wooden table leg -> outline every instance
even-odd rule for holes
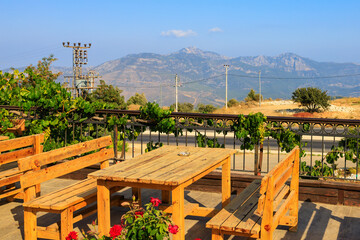
[[[101,237],[103,235],[109,236],[110,226],[110,189],[109,187],[104,180],[97,180],[97,200],[98,210],[98,229]]]
[[[230,202],[231,198],[231,170],[230,157],[228,157],[222,166],[222,207],[224,207]]]
[[[71,208],[67,208],[61,212],[61,224],[60,233],[61,239],[65,239],[68,235],[73,229],[73,209]]]
[[[172,216],[173,224],[177,225],[179,227],[179,231],[178,233],[173,235],[173,240],[184,240],[185,238],[185,226],[184,205],[184,187],[180,186],[179,186],[172,190],[172,205],[173,209]]]

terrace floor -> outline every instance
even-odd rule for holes
[[[329,240],[334,239],[360,239],[360,208],[354,207],[313,203],[309,202],[300,202],[299,211],[299,224],[297,233],[288,232],[285,227],[279,227],[274,234],[274,239],[325,239]],[[12,240],[23,239],[23,210],[21,202],[7,202],[1,199],[0,204],[0,214],[1,218],[0,225],[0,238],[4,240]],[[196,238],[200,238],[204,240],[211,239],[211,231],[204,227],[209,218],[193,217],[186,217],[186,239],[192,240]],[[185,198],[187,202],[196,202],[204,206],[211,207],[220,206],[221,194],[196,191],[186,191]],[[45,194],[75,182],[75,180],[59,179],[55,179],[42,184],[42,193]],[[80,232],[80,228],[86,232],[92,228],[91,222],[97,218],[95,214],[75,224],[75,230]],[[116,224],[120,222],[120,216],[128,209],[120,207],[115,207],[111,209],[112,220],[112,224]],[[143,199],[143,203],[149,202],[150,197],[160,197],[160,191],[154,190],[144,190],[142,193]],[[46,224],[58,217],[50,214],[46,214],[38,217],[38,225]],[[131,192],[129,188],[122,191],[126,197],[130,197]],[[239,237],[230,237],[226,236],[225,239],[247,239]]]

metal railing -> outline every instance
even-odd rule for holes
[[[96,116],[81,123],[73,121],[70,126],[74,134],[75,129],[83,134],[98,137],[105,134],[111,134],[115,136],[123,135],[121,154],[118,155],[118,137],[114,137],[114,148],[117,159],[126,159],[145,152],[147,142],[160,142],[164,144],[192,146],[198,146],[199,136],[204,138],[206,147],[209,140],[223,147],[228,148],[238,149],[238,153],[232,157],[232,170],[244,172],[266,173],[280,161],[285,155],[276,141],[270,137],[265,138],[263,147],[257,146],[254,151],[240,150],[242,141],[236,138],[234,133],[231,129],[231,124],[238,119],[238,115],[220,114],[178,113],[173,113],[169,116],[175,119],[175,132],[171,134],[162,134],[158,132],[152,132],[149,127],[149,123],[139,118],[141,111],[119,110],[97,110]],[[360,120],[346,119],[331,119],[280,117],[268,116],[267,123],[277,123],[301,136],[301,146],[307,155],[300,159],[300,164],[309,166],[310,172],[316,168],[321,172],[326,164],[326,156],[331,152],[333,147],[338,145],[341,140],[343,144],[343,152],[347,152],[350,148],[355,157],[355,161],[345,160],[346,153],[331,167],[334,171],[331,178],[349,179],[360,180],[358,172],[359,160]],[[110,133],[107,129],[106,116],[120,116],[129,115],[130,119],[125,126],[114,126]],[[141,130],[139,136],[129,139],[125,133],[137,129]],[[302,177],[317,178],[323,176],[309,176],[309,172],[301,171]],[[257,171],[261,151],[263,155],[261,169]],[[19,111],[18,107],[0,106],[2,108]],[[347,146],[348,139],[354,140],[351,146]],[[64,134],[66,139],[69,131]],[[207,123],[210,119],[212,124]],[[37,118],[35,116],[26,118]]]

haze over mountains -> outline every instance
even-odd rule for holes
[[[258,73],[261,69],[262,94],[266,98],[290,98],[293,91],[299,87],[315,86],[328,91],[331,96],[360,96],[360,76],[347,76],[360,74],[360,64],[350,63],[319,62],[290,53],[286,53],[275,56],[254,56],[230,58],[213,52],[204,51],[194,47],[188,47],[173,53],[165,55],[150,53],[131,54],[118,59],[106,62],[94,68],[108,84],[121,87],[126,98],[138,93],[144,92],[148,100],[160,102],[162,97],[163,105],[173,104],[175,100],[175,74],[179,75],[181,87],[179,89],[179,102],[189,102],[195,105],[199,103],[209,103],[217,105],[223,105],[225,98],[225,73],[224,64],[230,65],[228,72],[228,99],[235,98],[239,100],[244,99],[251,88],[258,91],[259,85]],[[66,74],[71,74],[71,68],[64,68],[54,67],[54,71],[62,71]],[[344,76],[343,77],[322,78],[326,76]],[[162,90],[159,85],[163,85]]]

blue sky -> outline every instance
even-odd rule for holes
[[[189,46],[194,46],[204,50],[214,51],[230,57],[264,55],[272,56],[287,52],[292,52],[319,61],[346,62],[355,62],[360,64],[360,1],[319,1],[255,1],[154,1],[28,1],[22,0],[10,1],[0,0],[1,7],[0,22],[0,68],[25,66],[53,53],[59,59],[55,65],[71,66],[71,50],[62,47],[62,41],[92,43],[89,53],[89,64],[95,66],[109,60],[116,59],[132,53],[149,52],[167,54]]]

